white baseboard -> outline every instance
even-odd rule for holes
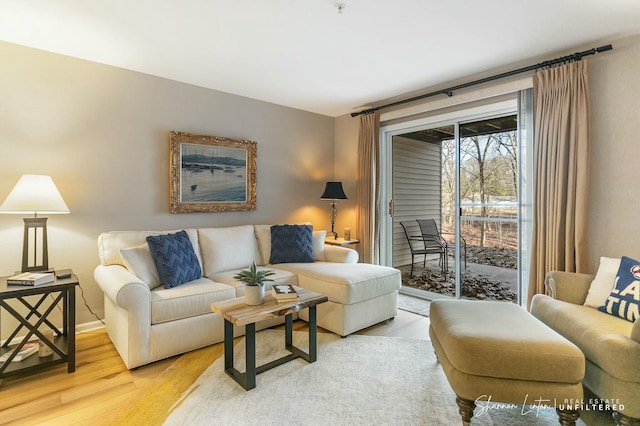
[[[99,321],[94,321],[81,324],[76,324],[76,333],[81,333],[93,331],[104,328],[105,327],[103,323]]]
[[[76,325],[76,334],[88,332],[97,330],[101,329],[105,327],[103,323],[99,321],[93,321],[85,323]],[[8,344],[11,345],[18,344],[26,336],[22,335],[23,336],[17,336]],[[37,337],[33,336],[29,341],[33,341],[37,340]],[[4,345],[6,340],[0,340],[0,345]],[[58,330],[62,331],[61,329]]]

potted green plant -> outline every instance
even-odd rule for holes
[[[241,271],[232,278],[245,283],[245,301],[247,305],[259,305],[264,303],[264,283],[269,281],[273,282],[274,280],[267,278],[275,274],[272,270],[263,270],[259,271],[254,261],[248,270]]]

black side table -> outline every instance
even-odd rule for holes
[[[17,326],[0,347],[0,355],[11,351],[10,347],[21,346],[34,337],[50,347],[53,353],[42,358],[36,353],[19,362],[15,362],[8,360],[0,364],[0,379],[10,376],[29,374],[59,363],[67,363],[68,374],[75,371],[75,288],[79,283],[77,278],[71,270],[57,270],[56,274],[71,274],[70,278],[58,279],[51,283],[35,286],[7,285],[6,281],[7,277],[0,278],[0,315],[4,309],[19,322]],[[63,323],[61,331],[57,328],[49,317],[57,306],[61,306]],[[11,298],[27,308],[28,312],[23,315],[7,303]],[[53,338],[49,340],[41,330],[52,330]],[[40,296],[35,302],[27,300],[27,296]],[[16,336],[24,336],[19,342],[12,342]],[[50,294],[53,300],[49,298]]]

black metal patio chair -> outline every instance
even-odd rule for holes
[[[412,228],[415,226],[412,220],[411,222],[400,222],[401,227],[402,227],[407,240],[408,245],[411,252],[412,261],[411,262],[411,269],[410,274],[413,278],[413,272],[414,268],[415,258],[417,256],[424,255],[423,265],[423,269],[426,264],[426,257],[427,253],[422,242],[422,238],[414,234],[414,230]]]
[[[423,265],[423,269],[426,265],[426,256],[429,254],[440,254],[440,264],[445,280],[448,272],[446,253],[446,241],[444,250],[442,246],[433,244],[431,238],[426,238],[420,233],[419,229],[416,225],[417,221],[404,221],[399,223],[402,227],[406,237],[411,253],[412,259],[410,275],[413,277],[414,266],[415,262],[415,257],[422,255],[424,256]]]
[[[434,219],[417,219],[416,221],[420,229],[420,233],[423,241],[425,250],[431,254],[440,254],[439,264],[446,280],[448,269],[448,255],[449,247],[447,242],[441,235]]]

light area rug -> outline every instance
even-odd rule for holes
[[[183,394],[181,399],[171,408],[164,425],[276,425],[287,424],[310,425],[448,425],[461,424],[454,395],[435,356],[430,341],[388,337],[351,335],[346,338],[327,333],[319,333],[318,361],[310,364],[300,359],[295,360],[258,375],[256,388],[247,392],[223,372],[223,356],[215,361]],[[558,424],[556,412],[551,408],[533,409],[529,407],[487,409],[485,405],[477,408],[471,425],[543,425]],[[257,366],[288,353],[283,348],[285,334],[281,331],[265,330],[257,334]],[[235,346],[236,368],[244,372],[244,340]],[[308,333],[294,332],[294,344],[306,349]],[[586,424],[580,419],[578,425]]]

